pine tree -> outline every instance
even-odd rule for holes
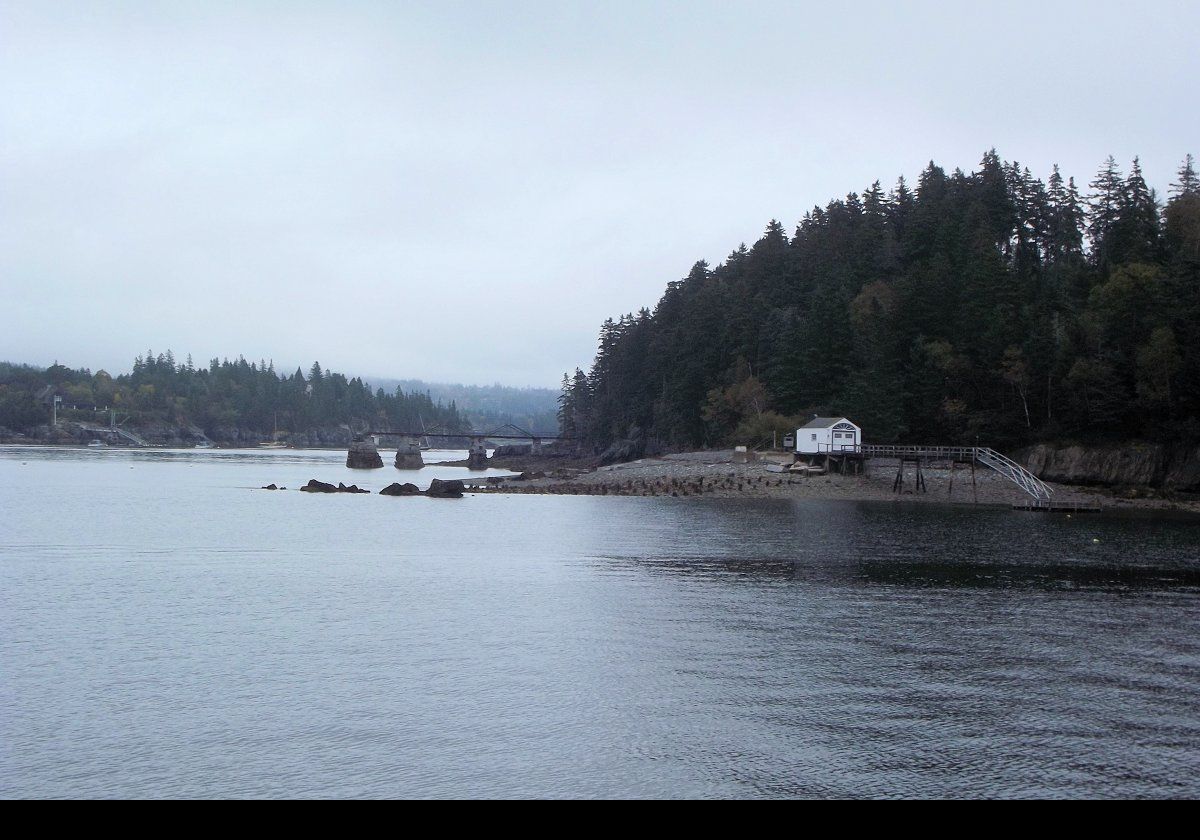
[[[1057,164],[1055,164],[1048,182],[1047,198],[1048,210],[1044,246],[1047,263],[1058,263],[1082,255],[1082,241],[1085,215],[1073,178],[1065,185]]]
[[[1139,159],[1134,157],[1131,171],[1125,182],[1118,219],[1112,230],[1112,236],[1115,241],[1112,250],[1114,263],[1151,262],[1157,258],[1159,249],[1159,208],[1153,192],[1148,188],[1142,175]]]
[[[1088,230],[1093,262],[1106,271],[1111,261],[1109,252],[1112,244],[1109,240],[1112,230],[1120,218],[1124,201],[1124,180],[1111,154],[1106,160],[1104,166],[1089,185],[1093,192],[1089,199]]]
[[[1200,194],[1200,178],[1195,171],[1193,155],[1188,153],[1177,174],[1178,181],[1172,183],[1170,191],[1172,196],[1184,196]]]

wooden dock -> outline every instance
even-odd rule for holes
[[[1089,513],[1098,513],[1103,511],[1103,507],[1093,502],[1087,501],[1072,501],[1030,500],[1029,502],[1015,503],[1011,506],[1013,510],[1041,512],[1059,512],[1072,513],[1076,512]]]

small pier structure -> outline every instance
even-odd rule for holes
[[[835,444],[810,455],[797,453],[797,460],[806,459],[810,465],[822,465],[828,470],[842,472],[861,472],[865,461],[872,458],[892,458],[898,461],[897,474],[893,484],[895,492],[904,492],[907,470],[912,469],[915,492],[927,492],[924,469],[931,462],[950,463],[950,489],[952,493],[956,469],[960,466],[969,468],[973,490],[976,486],[975,474],[977,465],[987,467],[1013,483],[1031,499],[1020,509],[1054,510],[1067,509],[1064,503],[1052,503],[1053,489],[1024,467],[990,447],[970,446],[847,444],[840,445]]]

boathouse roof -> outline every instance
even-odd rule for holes
[[[825,428],[829,428],[839,423],[845,422],[854,425],[848,418],[842,417],[814,417],[813,419],[800,428],[808,429]]]

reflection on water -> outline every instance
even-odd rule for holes
[[[801,562],[772,559],[749,559],[659,556],[652,558],[605,558],[638,565],[653,573],[667,573],[687,576],[769,578],[845,585],[867,583],[914,587],[971,587],[980,588],[1099,589],[1117,592],[1141,589],[1154,590],[1200,587],[1200,570],[1153,567],[1092,567],[1084,565],[1044,564],[1004,565],[963,561],[955,562],[898,564],[885,561],[843,567],[813,566]]]
[[[1059,517],[984,508],[846,502],[480,495],[451,500],[271,493],[253,489],[273,481],[294,487],[310,478],[382,488],[398,470],[346,471],[343,452],[38,450],[0,447],[0,796],[1197,796],[1200,792],[1200,525],[1185,516]],[[415,476],[420,484],[459,468],[429,467]]]

